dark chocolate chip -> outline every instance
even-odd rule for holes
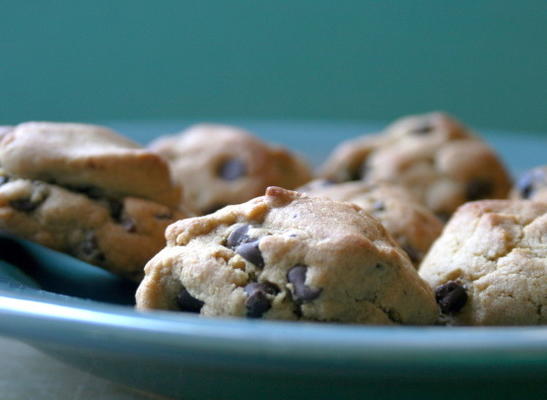
[[[446,314],[450,314],[455,313],[461,310],[467,302],[468,296],[463,286],[459,283],[455,281],[450,281],[440,286],[435,290],[435,294],[436,300],[439,305],[442,312]]]
[[[437,211],[436,215],[440,220],[446,223],[449,219],[450,219],[451,215],[449,212],[445,212],[442,211],[438,212]]]
[[[248,261],[254,264],[258,268],[264,268],[264,261],[261,252],[259,248],[259,240],[249,242],[243,243],[236,247],[235,252]]]
[[[183,288],[178,295],[176,299],[177,304],[180,310],[186,312],[199,313],[204,304],[204,302],[194,297],[184,288]]]
[[[10,206],[16,210],[23,212],[32,212],[37,208],[44,202],[47,197],[49,193],[48,189],[42,185],[36,185],[33,189],[30,197],[21,199],[13,200],[9,202]]]
[[[227,205],[225,204],[216,204],[206,209],[202,212],[202,216],[203,215],[211,214],[223,208]]]
[[[106,259],[104,255],[100,249],[95,235],[93,232],[88,232],[84,237],[81,243],[76,247],[75,251],[75,255],[83,260],[92,264],[102,264]]]
[[[131,218],[127,216],[123,216],[120,222],[120,225],[129,233],[134,233],[137,231],[137,227],[135,221]]]
[[[99,199],[104,196],[103,191],[99,188],[94,186],[88,185],[77,186],[65,185],[65,187],[69,188],[69,189],[74,191],[79,192],[91,198],[92,199]]]
[[[489,181],[480,178],[478,179],[474,179],[468,183],[466,190],[466,196],[467,200],[472,201],[478,200],[486,198],[492,194],[494,188],[492,183]]]
[[[173,219],[173,214],[168,212],[169,213],[164,213],[155,215],[155,218],[159,220],[168,220]]]
[[[13,200],[9,202],[10,206],[16,210],[19,211],[26,212],[30,212],[37,208],[38,204],[34,202],[31,201],[31,199],[16,199],[18,200]]]
[[[373,205],[373,210],[377,212],[385,211],[385,206],[384,202],[380,201],[376,201]]]
[[[521,175],[516,184],[518,190],[520,194],[523,199],[527,199],[531,197],[537,188],[535,187],[543,181],[547,181],[547,180],[542,169],[532,169]]]
[[[233,249],[242,243],[245,242],[249,241],[249,238],[247,234],[249,227],[249,225],[242,225],[231,232],[227,239],[227,244],[226,242],[227,247]]]
[[[237,159],[229,159],[222,163],[219,167],[217,172],[220,177],[225,180],[229,181],[238,179],[246,174],[246,167],[245,163],[241,160]]]
[[[403,250],[406,252],[413,264],[415,264],[420,260],[420,256],[417,250],[412,246],[408,244],[402,246]]]
[[[357,181],[361,180],[362,176],[362,167],[356,166],[358,167],[355,167],[348,169],[347,174],[347,180],[350,181]]]
[[[426,134],[427,134],[433,131],[434,127],[431,123],[427,122],[423,122],[425,123],[420,124],[414,128],[409,131],[413,134],[421,135]]]
[[[267,312],[271,307],[271,301],[268,297],[268,295],[274,296],[279,292],[279,288],[275,285],[269,282],[259,283],[254,282],[245,286],[244,290],[247,295],[247,298],[245,303],[247,311],[247,317],[252,318],[261,318],[265,312]]]
[[[322,290],[317,288],[311,288],[305,284],[306,276],[308,267],[303,265],[295,265],[288,271],[287,275],[287,279],[293,286],[293,295],[296,300],[303,301],[309,301],[313,300],[319,296]]]
[[[111,198],[107,198],[106,197],[105,202],[110,212],[111,217],[116,221],[120,221],[122,216],[123,210],[123,203],[120,201],[116,199]]]

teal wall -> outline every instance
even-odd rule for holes
[[[0,1],[0,125],[33,119],[72,120],[187,118],[351,119],[388,120],[399,115],[433,109],[446,109],[475,126],[518,130],[547,131],[547,0],[499,1],[464,0],[290,1],[139,1],[135,0],[87,1]]]

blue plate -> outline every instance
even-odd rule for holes
[[[132,307],[135,285],[75,259],[26,241],[3,235],[0,239],[0,333],[24,341],[65,362],[113,381],[151,392],[184,399],[261,399],[296,398],[300,399],[371,398],[462,398],[507,397],[544,398],[547,393],[547,327],[484,328],[406,327],[378,327],[229,319],[207,319],[184,313],[152,312],[135,312]],[[294,122],[235,122],[259,133],[266,139],[287,145],[310,156],[312,162],[318,163],[338,141],[379,127],[360,123]],[[531,166],[544,163],[547,137],[538,135],[521,135],[499,132],[489,132],[484,135],[510,164],[512,171],[517,173]],[[108,123],[115,129],[144,143],[161,134],[174,132],[186,126],[189,120],[151,123]]]

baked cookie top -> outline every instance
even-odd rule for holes
[[[506,198],[511,184],[509,175],[493,150],[454,119],[446,114],[437,112],[423,115],[405,117],[395,122],[379,135],[365,136],[342,143],[334,151],[320,171],[320,177],[338,182],[353,180],[364,180],[368,182],[390,181],[405,186],[416,194],[422,203],[439,216],[446,218],[460,205],[466,202],[486,198]]]
[[[5,173],[25,179],[33,179],[55,184],[79,191],[90,192],[94,195],[121,198],[128,196],[143,198],[175,208],[180,202],[180,189],[172,184],[168,165],[156,154],[106,128],[92,125],[68,123],[36,122],[27,122],[8,129],[0,136],[0,163]]]
[[[294,154],[283,148],[267,144],[244,130],[230,126],[211,124],[198,124],[176,135],[160,138],[150,144],[150,149],[158,153],[170,163],[174,180],[184,187],[184,203],[199,214],[206,214],[229,204],[237,204],[262,194],[266,187],[273,185],[292,189],[310,180],[312,176],[307,165]]]
[[[486,200],[466,204],[459,208],[445,228],[442,235],[433,246],[420,267],[419,273],[436,291],[438,301],[449,322],[458,325],[530,325],[547,323],[547,203],[520,200]]]
[[[258,318],[377,324],[432,324],[439,314],[432,290],[418,275],[406,255],[386,232],[382,225],[357,206],[324,198],[313,197],[276,187],[269,187],[264,196],[253,199],[244,204],[228,206],[210,215],[182,220],[171,225],[166,232],[167,246],[146,265],[146,275],[137,292],[137,308],[142,309],[161,309],[199,312],[208,316],[243,316]]]
[[[351,202],[357,205],[380,221],[389,233],[405,251],[413,263],[417,267],[433,242],[440,235],[443,228],[444,223],[430,211],[416,200],[415,195],[403,186],[385,182],[373,184],[362,181],[335,183],[324,180],[316,180],[298,189],[298,190],[312,196],[326,197],[334,200]]]
[[[527,199],[547,202],[547,166],[539,166],[525,172],[524,174],[520,176],[516,184],[511,193],[511,197],[515,199]]]

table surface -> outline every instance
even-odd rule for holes
[[[0,392],[2,400],[79,400],[90,399],[113,400],[159,400],[168,398],[138,392],[130,388],[125,387],[94,376],[62,363],[24,343],[14,340],[0,337]]]

